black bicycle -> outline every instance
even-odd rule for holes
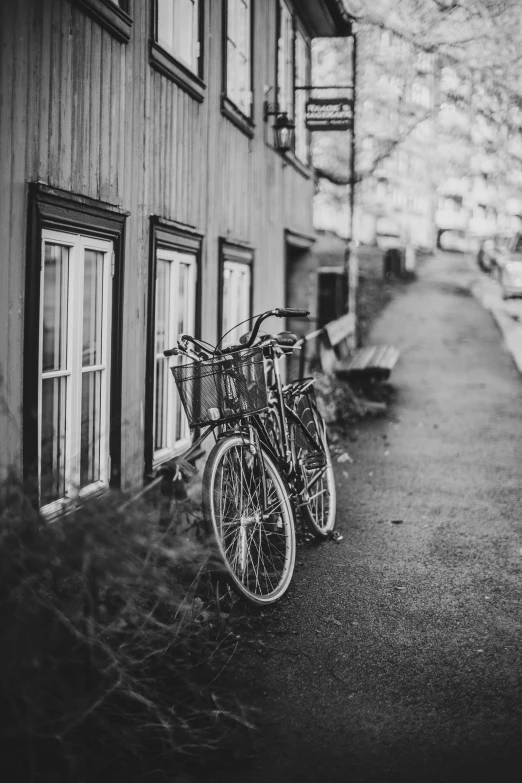
[[[192,448],[212,433],[216,442],[208,457],[203,475],[202,502],[205,521],[214,537],[229,580],[237,593],[258,606],[276,602],[287,590],[293,575],[296,549],[294,516],[300,512],[316,537],[325,539],[334,528],[336,508],[335,485],[325,426],[317,408],[312,378],[283,385],[279,363],[280,358],[293,350],[297,337],[287,332],[260,335],[260,324],[271,316],[299,318],[310,314],[305,310],[278,308],[259,315],[251,332],[241,338],[240,344],[221,349],[212,348],[190,335],[180,335],[177,347],[164,352],[166,356],[178,354],[191,359],[191,363],[171,368],[191,428],[205,428]]]

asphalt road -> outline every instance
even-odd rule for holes
[[[468,293],[472,267],[465,257],[447,253],[423,261],[418,280],[399,293],[374,326],[372,341],[394,343],[403,351],[392,377],[397,396],[386,417],[366,421],[356,427],[344,444],[354,462],[336,464],[338,487],[338,526],[345,540],[300,549],[291,593],[262,621],[258,655],[252,654],[250,684],[242,696],[255,699],[260,707],[258,753],[252,761],[218,773],[215,780],[282,781],[445,782],[522,780],[522,541],[521,510],[522,382],[490,314]]]

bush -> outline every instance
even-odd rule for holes
[[[323,418],[327,424],[339,424],[346,425],[365,416],[365,410],[363,402],[356,394],[350,385],[345,381],[338,380],[335,376],[321,373],[314,373],[314,378],[318,407]]]
[[[122,506],[122,497],[110,493],[49,525],[29,506],[17,481],[11,478],[0,489],[0,697],[3,705],[0,722],[3,769],[13,769],[10,781],[109,781],[125,775],[126,780],[154,780],[154,772],[181,766],[183,757],[211,755],[229,741],[230,725],[248,725],[232,697],[218,693],[215,682],[238,642],[208,603],[202,588],[209,551],[203,544],[176,536],[175,520],[162,531],[145,505]],[[182,513],[195,513],[185,502]]]

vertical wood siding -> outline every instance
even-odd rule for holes
[[[254,280],[254,309],[283,305],[284,281],[284,228],[311,233],[312,182],[283,161],[266,143],[267,129],[263,120],[263,85],[275,86],[276,4],[267,0],[255,2],[254,92],[256,128],[251,140],[220,113],[223,0],[206,0],[204,41],[206,96],[201,104],[149,64],[150,6],[145,0],[136,1],[130,42],[122,44],[70,0],[20,0],[0,5],[0,35],[2,44],[0,114],[0,180],[2,196],[0,219],[0,439],[2,445],[0,467],[20,466],[24,284],[25,280],[28,182],[39,182],[116,205],[131,213],[126,224],[124,292],[122,415],[122,460],[126,486],[140,482],[143,471],[145,362],[150,215],[157,215],[195,227],[204,234],[202,266],[202,332],[212,341],[217,329],[218,243],[220,236],[250,245],[255,251]]]

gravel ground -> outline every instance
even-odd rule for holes
[[[257,752],[247,764],[238,761],[207,780],[298,781],[519,781],[522,777],[522,733],[521,596],[522,552],[520,463],[522,382],[489,314],[469,294],[471,267],[466,257],[440,253],[424,262],[417,281],[398,294],[373,327],[372,340],[400,345],[403,355],[392,376],[397,396],[386,417],[362,422],[341,445],[354,460],[336,465],[338,488],[338,527],[345,540],[300,548],[295,578],[288,597],[256,623],[258,629],[236,663],[238,680],[243,682],[243,700],[259,705]]]

